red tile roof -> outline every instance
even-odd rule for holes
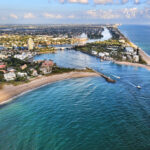
[[[54,65],[53,61],[49,61],[47,60],[42,63],[42,67],[52,67]]]
[[[2,69],[6,67],[6,65],[0,65],[0,69]]]

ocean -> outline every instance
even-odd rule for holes
[[[114,84],[109,83],[100,77],[91,77],[65,80],[50,84],[20,96],[10,103],[0,107],[0,150],[79,150],[150,150],[150,91],[150,71],[143,68],[117,65],[110,62],[101,62],[98,58],[73,50],[66,50],[64,51],[59,51],[54,54],[44,54],[35,56],[35,60],[53,59],[60,67],[81,68],[90,67],[111,77],[118,76],[122,77]],[[143,88],[140,90],[134,86],[139,85]]]

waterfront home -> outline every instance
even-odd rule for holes
[[[42,67],[53,67],[54,65],[53,61],[51,60],[47,60],[42,63]]]
[[[92,49],[92,54],[95,55],[97,55],[98,52],[93,50]]]
[[[125,61],[127,60],[127,57],[126,56],[122,56],[122,60]]]
[[[44,74],[48,74],[52,72],[52,68],[54,65],[53,61],[49,60],[51,61],[47,60],[43,62],[41,66],[40,71]]]
[[[133,61],[135,62],[139,62],[139,55],[133,55]]]
[[[104,53],[100,52],[99,55],[102,59],[105,55]]]
[[[13,72],[8,72],[10,73],[5,73],[4,75],[4,79],[7,81],[11,81],[16,79],[16,74]]]
[[[108,52],[104,52],[105,56],[109,56],[109,53]]]
[[[38,76],[37,70],[33,69],[31,69],[32,73],[32,76],[36,77],[37,76]]]

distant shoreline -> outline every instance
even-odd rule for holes
[[[142,64],[137,63],[133,63],[124,61],[113,61],[113,63],[120,65],[131,66],[136,67],[140,67],[144,68],[148,70],[150,70],[150,66]]]
[[[131,39],[129,39],[121,32],[119,28],[117,28],[121,35],[129,42],[130,46],[136,49],[139,48],[139,53],[142,58],[147,64],[143,65],[145,64],[139,65],[135,65],[137,66],[141,66],[147,69],[148,68],[150,67],[150,56],[143,50],[138,46],[132,42],[129,40]],[[128,64],[132,64],[133,67],[133,64],[137,64],[135,63],[130,63]],[[146,68],[146,66],[147,66],[147,67]]]
[[[0,90],[0,105],[4,105],[4,104],[8,103],[17,97],[32,90],[36,89],[42,86],[52,83],[63,80],[68,79],[76,78],[89,77],[100,76],[97,73],[93,72],[82,72],[74,71],[76,72],[72,72],[59,74],[47,76],[43,76],[35,79],[31,81],[28,83],[21,84],[16,86],[12,85],[3,85],[5,86],[1,89]]]

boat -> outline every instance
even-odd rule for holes
[[[141,89],[141,86],[137,85],[139,86],[135,86],[139,89]]]
[[[120,79],[120,77],[119,76],[111,75],[114,77],[118,79]]]

